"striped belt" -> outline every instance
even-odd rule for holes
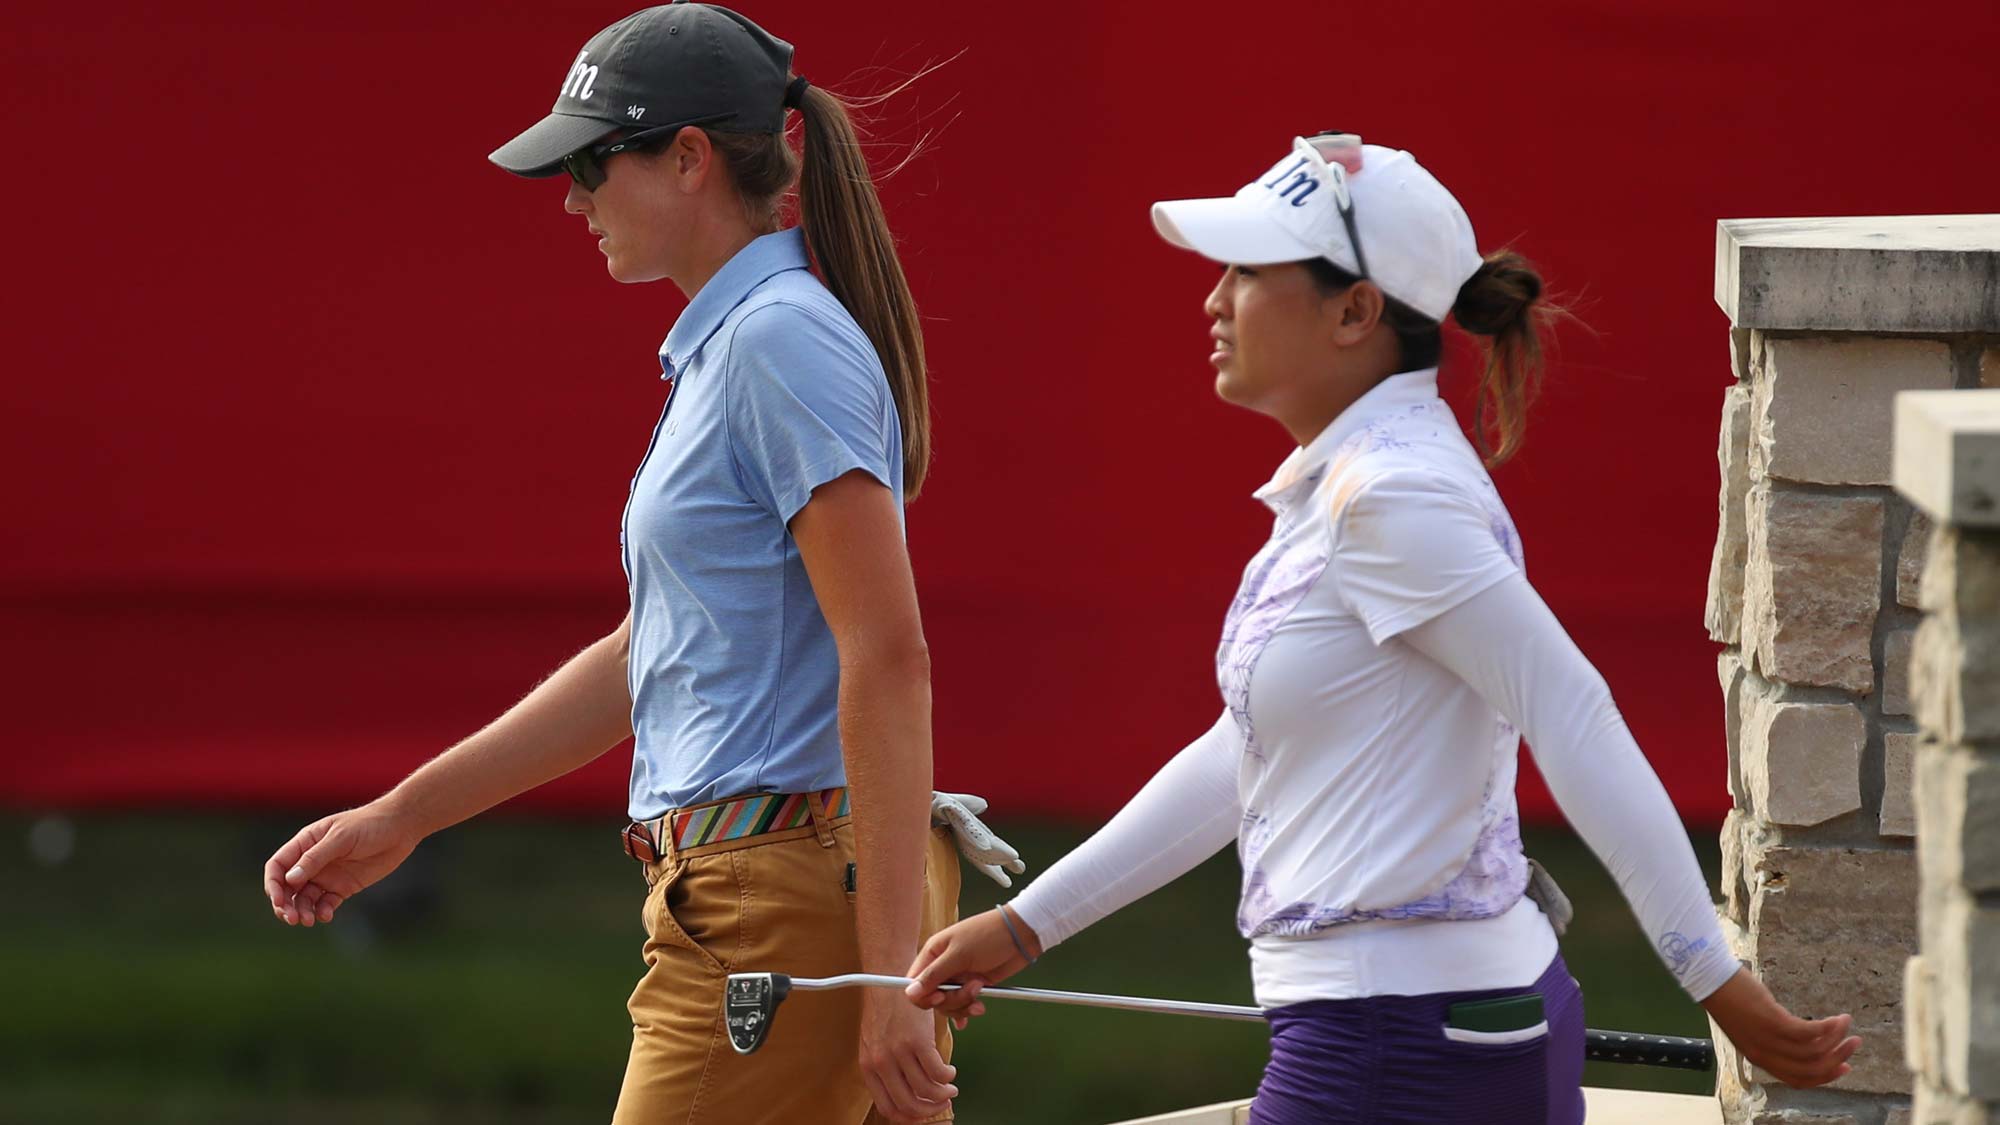
[[[625,853],[644,863],[657,863],[665,856],[659,842],[670,839],[674,853],[701,846],[738,840],[811,824],[815,808],[823,820],[833,820],[850,815],[848,789],[839,787],[803,794],[764,794],[732,798],[670,811],[661,817],[629,823],[622,836]]]

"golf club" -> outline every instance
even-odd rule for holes
[[[763,1044],[778,1007],[792,990],[813,991],[855,987],[906,988],[913,980],[903,977],[858,973],[821,978],[795,978],[782,973],[734,973],[727,978],[724,1003],[726,1023],[733,1050],[746,1055],[754,1052]],[[1590,1030],[1586,1032],[1586,1060],[1707,1071],[1714,1065],[1711,1040],[1608,1031]],[[1249,1022],[1264,1022],[1264,1012],[1257,1007],[1026,988],[983,988],[981,998],[995,997],[1084,1006],[1189,1015]],[[961,986],[945,983],[939,989],[951,992]]]

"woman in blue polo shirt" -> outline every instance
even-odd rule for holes
[[[949,1022],[884,993],[803,999],[752,1062],[725,1048],[720,1005],[727,971],[782,966],[795,973],[896,972],[955,915],[958,875],[949,833],[932,827],[929,665],[904,538],[902,506],[922,484],[929,456],[924,354],[916,311],[843,102],[790,73],[792,47],[721,6],[677,4],[643,10],[594,36],[569,64],[553,113],[492,154],[494,163],[523,176],[571,176],[565,209],[585,222],[617,281],[671,280],[691,299],[660,350],[667,401],[633,482],[621,532],[632,610],[615,631],[579,654],[492,725],[436,758],[379,800],[308,826],[266,865],[272,910],[287,923],[330,922],[342,901],[396,867],[422,837],[589,761],[629,735],[635,740],[626,849],[646,865],[646,971],[629,1003],[635,1033],[615,1122],[950,1120]],[[783,229],[780,208],[796,182],[802,227]],[[803,157],[785,139],[788,109],[803,119]]]

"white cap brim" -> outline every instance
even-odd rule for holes
[[[1153,204],[1151,214],[1156,230],[1168,243],[1194,251],[1216,262],[1247,265],[1264,265],[1318,258],[1322,254],[1279,226],[1255,200],[1238,197],[1162,201]]]

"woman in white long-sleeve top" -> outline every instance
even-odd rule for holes
[[[979,1013],[978,986],[1012,976],[1038,955],[1235,841],[1244,871],[1237,922],[1250,947],[1255,992],[1272,1025],[1272,1052],[1251,1116],[1260,1125],[1379,1121],[1581,1122],[1582,996],[1561,959],[1552,923],[1529,897],[1513,789],[1521,732],[1565,813],[1613,874],[1669,970],[1753,1061],[1799,1086],[1837,1079],[1857,1045],[1847,1017],[1795,1019],[1730,956],[1682,825],[1598,675],[1528,583],[1516,529],[1486,471],[1520,447],[1528,395],[1540,365],[1541,278],[1511,251],[1481,256],[1463,208],[1410,154],[1325,133],[1298,140],[1272,169],[1229,198],[1161,202],[1152,215],[1163,238],[1225,264],[1209,298],[1219,397],[1279,421],[1299,445],[1257,495],[1276,519],[1227,613],[1216,663],[1223,708],[1214,726],[1172,759],[1106,827],[1004,907],[939,932],[914,961],[912,998],[966,1016]],[[1487,341],[1475,451],[1436,389],[1445,317]]]

